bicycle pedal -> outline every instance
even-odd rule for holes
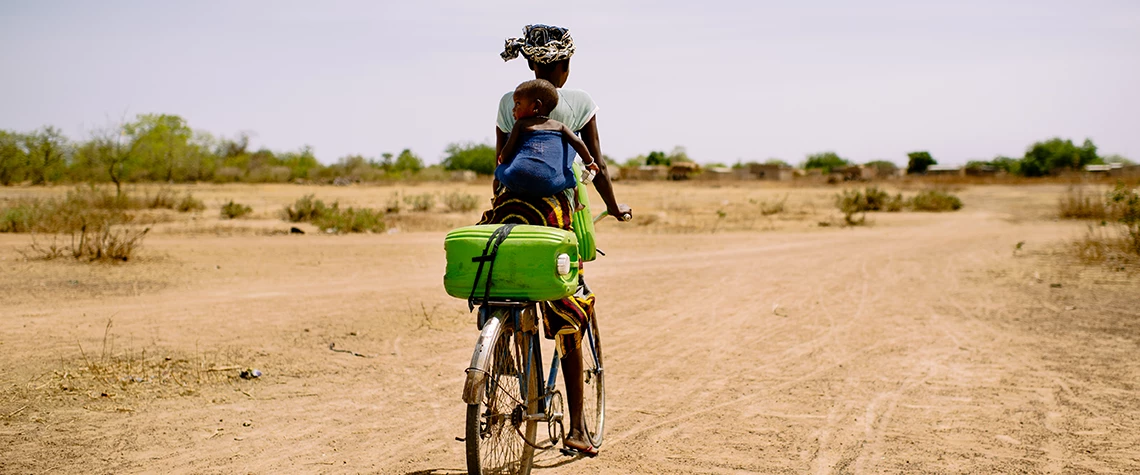
[[[565,456],[572,457],[583,457],[592,458],[598,456],[596,451],[592,453],[571,448],[563,447],[559,449],[561,454]]]
[[[455,437],[455,440],[459,442],[465,442],[465,437]]]

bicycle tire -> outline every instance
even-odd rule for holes
[[[593,447],[600,448],[602,444],[605,418],[605,398],[604,371],[601,340],[597,325],[597,319],[593,318],[589,324],[589,332],[583,332],[581,356],[583,360],[583,401],[582,416],[586,431],[586,436]]]
[[[478,403],[468,404],[466,418],[466,454],[469,475],[498,474],[529,475],[533,463],[534,448],[520,437],[520,432],[533,444],[536,435],[537,420],[525,420],[524,415],[537,413],[538,405],[538,366],[533,360],[528,367],[525,361],[531,353],[527,350],[535,334],[515,331],[506,320],[492,340],[494,344],[492,356],[487,359],[486,368],[478,368],[486,372],[487,376],[482,397]],[[522,402],[520,378],[526,378],[529,396],[526,402]],[[497,311],[492,317],[507,320],[510,311]]]

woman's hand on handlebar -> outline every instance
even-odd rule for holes
[[[607,209],[608,214],[612,216],[616,219],[620,221],[628,221],[632,219],[632,211],[630,207],[624,204],[618,203],[616,209],[612,208]]]

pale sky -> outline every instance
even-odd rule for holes
[[[50,123],[76,139],[125,115],[165,113],[183,115],[193,128],[225,137],[252,131],[255,145],[282,152],[310,144],[323,163],[354,152],[371,157],[409,147],[429,163],[438,163],[448,142],[492,141],[498,97],[532,76],[522,59],[505,63],[498,57],[506,37],[519,36],[525,23],[548,23],[570,28],[577,46],[566,87],[587,90],[599,105],[598,122],[604,154],[618,160],[682,144],[696,161],[729,163],[777,157],[798,164],[809,153],[831,150],[859,163],[879,158],[905,164],[907,151],[928,149],[940,163],[955,164],[1002,155],[1020,157],[1031,142],[1057,136],[1094,140],[1102,152],[1140,160],[1140,1],[825,1],[803,2],[632,1],[518,2],[492,1],[196,1],[192,2],[0,0],[0,128],[28,131]]]

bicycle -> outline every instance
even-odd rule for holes
[[[556,349],[545,380],[539,380],[543,372],[536,301],[489,300],[479,305],[478,322],[481,332],[474,350],[463,389],[463,399],[467,404],[465,440],[468,471],[472,474],[503,473],[527,475],[532,468],[535,451],[551,449],[566,437],[564,418],[564,396],[556,387],[561,354]],[[595,448],[602,446],[605,417],[605,398],[604,375],[601,341],[595,317],[583,330],[582,348],[584,389],[583,394],[583,419],[587,441]],[[545,440],[536,440],[540,421],[548,426]],[[603,212],[593,219],[595,223],[609,213]],[[627,213],[621,220],[630,219]]]

